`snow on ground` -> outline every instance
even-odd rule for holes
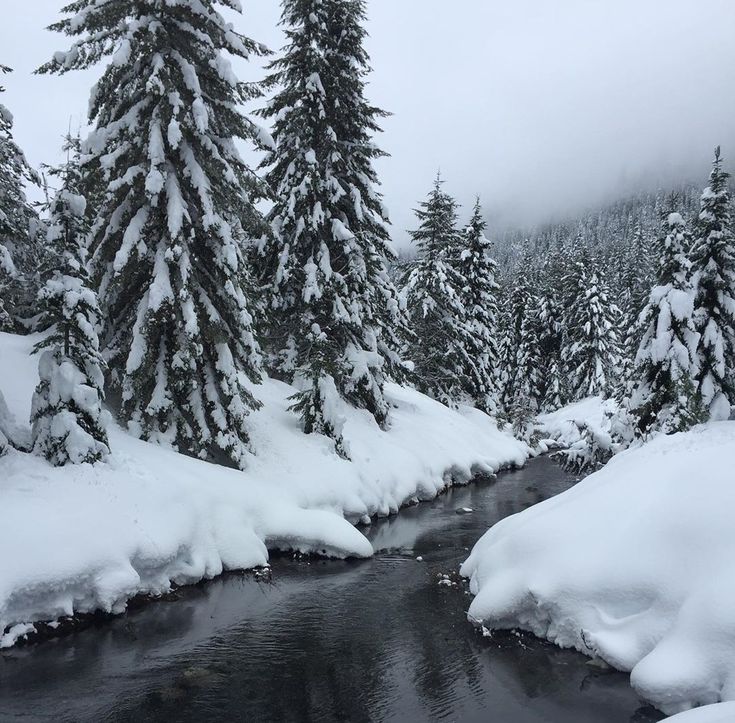
[[[602,397],[590,397],[580,401],[566,406],[554,412],[537,416],[536,426],[542,437],[555,442],[566,449],[580,440],[580,428],[586,425],[593,429],[598,431],[603,429],[605,425],[605,409],[610,403],[604,401]]]
[[[139,593],[160,594],[175,584],[192,583],[230,569],[249,568],[267,563],[269,549],[299,550],[340,557],[372,555],[371,543],[350,523],[374,514],[390,514],[412,498],[429,499],[450,484],[467,481],[474,472],[493,472],[504,466],[523,464],[529,451],[524,444],[497,430],[492,420],[475,410],[452,411],[412,390],[389,386],[388,393],[394,406],[390,431],[381,431],[366,412],[345,409],[344,437],[350,445],[351,463],[338,457],[326,437],[302,434],[297,417],[287,410],[292,387],[270,380],[253,389],[265,406],[251,417],[252,442],[257,451],[246,473],[195,460],[135,439],[113,424],[109,432],[113,453],[108,463],[54,468],[38,457],[13,451],[0,460],[0,647],[7,647],[31,629],[27,624],[82,612],[124,610],[127,599]],[[36,338],[0,334],[0,386],[9,408],[19,422],[28,420],[32,393],[37,380],[37,358],[28,356]]]
[[[684,712],[667,719],[666,723],[732,723],[735,719],[735,702],[728,702],[704,706]]]
[[[605,467],[566,492],[498,523],[479,540],[461,569],[476,596],[469,609],[470,618],[490,628],[523,628],[564,647],[572,647],[631,673],[631,682],[641,696],[669,714],[722,700],[735,700],[735,524],[735,422],[721,422],[699,427],[687,433],[658,438],[641,447],[618,454]]]

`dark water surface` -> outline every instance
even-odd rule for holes
[[[502,474],[496,482],[478,482],[374,524],[368,533],[378,551],[372,560],[347,562],[275,559],[271,583],[257,581],[250,576],[229,575],[199,587],[181,589],[174,600],[159,601],[95,628],[0,654],[0,721],[479,721],[495,723],[617,723],[657,721],[661,716],[641,703],[628,685],[628,676],[590,666],[585,657],[520,634],[502,633],[484,639],[465,619],[470,599],[463,582],[455,586],[438,585],[438,574],[455,573],[470,548],[491,523],[567,488],[572,480],[548,459],[537,459],[522,470]],[[459,507],[472,507],[473,514],[456,514]]]

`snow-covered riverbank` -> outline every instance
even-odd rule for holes
[[[475,597],[468,612],[473,620],[490,628],[524,628],[563,647],[572,647],[631,673],[631,682],[640,695],[666,712],[675,713],[696,705],[735,699],[735,470],[735,422],[710,423],[687,433],[658,438],[643,447],[624,452],[569,491],[498,523],[479,540],[461,570],[470,580]]]
[[[173,584],[192,583],[229,569],[248,568],[266,563],[269,549],[292,549],[340,557],[372,555],[372,546],[352,522],[371,515],[388,515],[413,498],[430,499],[453,482],[467,481],[472,474],[524,463],[529,451],[524,444],[497,430],[492,420],[471,408],[456,413],[416,392],[391,385],[388,391],[393,408],[391,430],[382,432],[368,414],[346,408],[344,434],[350,448],[351,462],[338,458],[326,437],[302,434],[297,417],[287,410],[292,387],[268,380],[253,390],[265,405],[251,417],[252,442],[256,452],[246,473],[202,462],[138,440],[111,424],[110,440],[113,453],[109,463],[54,468],[38,457],[13,451],[0,460],[0,647],[12,645],[31,623],[94,610],[121,611],[133,595],[163,593]],[[0,334],[0,384],[11,412],[22,424],[28,419],[32,392],[37,380],[37,359],[28,356],[35,338]]]

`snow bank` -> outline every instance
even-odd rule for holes
[[[543,414],[537,417],[536,426],[542,437],[553,441],[560,446],[566,448],[570,447],[581,439],[580,431],[585,425],[598,432],[605,428],[605,415],[606,403],[602,397],[594,396],[571,404],[551,413]]]
[[[460,572],[470,579],[474,598],[469,611],[470,618],[492,628],[523,628],[564,647],[572,647],[631,673],[631,682],[641,696],[669,714],[722,700],[735,700],[735,524],[735,422],[720,422],[700,427],[687,433],[657,438],[645,446],[618,454],[607,466],[566,492],[498,523],[479,540]]]
[[[195,460],[157,446],[136,440],[114,425],[109,431],[112,454],[108,463],[53,468],[41,458],[11,450],[0,462],[0,647],[7,647],[31,629],[27,624],[95,610],[121,612],[134,594],[163,594],[174,584],[192,583],[230,569],[249,568],[267,563],[269,549],[297,550],[339,557],[370,557],[371,543],[350,523],[375,514],[388,515],[413,498],[431,498],[451,483],[467,481],[474,472],[492,472],[503,466],[524,463],[528,450],[523,444],[498,431],[491,419],[474,410],[452,411],[414,391],[391,386],[387,392],[393,406],[391,430],[382,432],[367,413],[345,409],[344,437],[349,441],[352,462],[337,457],[328,438],[302,434],[297,418],[287,410],[292,388],[274,380],[252,389],[265,405],[251,417],[252,441],[257,452],[246,473]],[[33,389],[37,382],[37,358],[28,358],[35,338],[0,334],[0,384],[8,406],[18,421],[28,419]]]
[[[699,708],[684,712],[667,719],[667,723],[732,723],[735,719],[735,702],[730,702],[704,706]]]

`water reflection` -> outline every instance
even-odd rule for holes
[[[489,524],[569,485],[569,479],[548,460],[537,460],[524,470],[502,476],[497,483],[484,482],[454,491],[365,530],[379,553],[373,560],[354,562],[276,560],[272,584],[233,575],[178,593],[179,600],[155,603],[106,625],[36,646],[0,654],[0,720],[109,721],[413,721],[438,720],[467,721],[595,723],[660,720],[653,710],[642,708],[624,675],[590,668],[584,657],[523,636],[506,633],[483,639],[465,620],[469,599],[464,586],[438,586],[436,575],[454,570]],[[456,515],[459,507],[473,508],[473,514]]]

